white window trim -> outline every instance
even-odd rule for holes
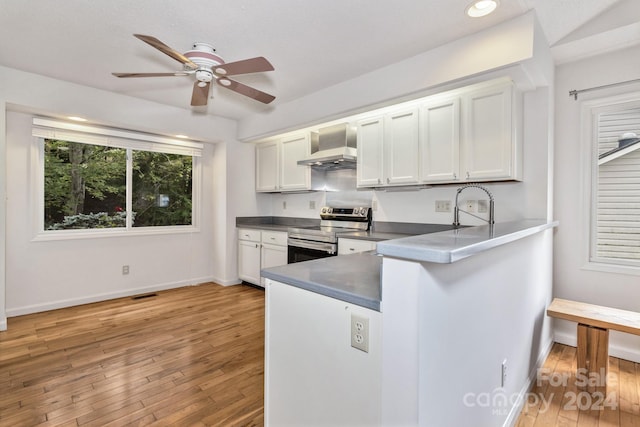
[[[595,244],[596,237],[593,223],[597,208],[594,202],[597,190],[594,178],[597,174],[597,142],[593,132],[596,126],[596,112],[602,112],[608,107],[614,108],[618,105],[627,102],[631,103],[640,100],[640,92],[631,92],[626,94],[586,101],[581,104],[581,129],[580,160],[580,173],[581,179],[579,191],[580,197],[580,207],[579,220],[580,226],[583,231],[581,244],[582,250],[581,257],[583,261],[582,269],[586,270],[640,276],[640,266],[618,264],[608,260],[592,259],[592,249]]]
[[[202,177],[200,156],[204,147],[204,143],[176,140],[154,135],[68,123],[46,119],[33,118],[34,123],[31,154],[31,163],[32,167],[31,180],[36,185],[31,185],[32,206],[36,206],[36,210],[32,215],[33,242],[135,236],[195,233],[200,232],[201,186]],[[44,230],[44,138],[68,139],[82,143],[127,148],[127,163],[132,162],[131,150],[165,152],[192,156],[193,161],[192,176],[192,225],[142,227],[132,227],[128,211],[126,227],[106,229]],[[131,187],[132,177],[130,173],[131,168],[127,166],[127,209],[131,210]]]

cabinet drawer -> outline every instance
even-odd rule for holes
[[[340,238],[338,241],[338,254],[343,255],[364,252],[376,249],[377,244],[373,241]]]
[[[287,246],[287,232],[262,231],[262,243],[275,245],[280,246]]]
[[[238,239],[241,240],[245,240],[257,242],[260,242],[261,238],[261,232],[260,230],[250,229],[238,229]]]

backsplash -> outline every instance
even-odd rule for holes
[[[453,207],[457,188],[461,185],[444,185],[417,190],[395,191],[349,190],[334,192],[317,192],[286,194],[271,194],[270,212],[264,212],[265,215],[308,218],[318,218],[320,206],[329,205],[360,205],[373,207],[373,221],[448,224],[453,223]],[[483,183],[495,196],[495,220],[501,222],[526,218],[545,218],[547,207],[543,204],[527,203],[522,182],[509,182],[505,183]],[[463,209],[467,200],[487,200],[486,194],[480,190],[468,190],[461,194],[459,204]],[[460,220],[463,225],[483,225],[483,221],[461,213]],[[451,202],[451,212],[435,212],[435,202],[441,200]],[[488,218],[488,214],[474,212],[478,215]]]

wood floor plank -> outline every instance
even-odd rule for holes
[[[264,355],[264,291],[246,286],[224,287],[211,283],[158,292],[156,296],[138,300],[124,298],[8,319],[8,331],[0,332],[0,411],[0,426],[58,426],[189,425],[215,425],[222,419],[226,425],[263,425]]]
[[[605,396],[590,393],[586,387],[578,386],[586,378],[576,376],[576,348],[555,343],[543,367],[544,371],[543,380],[533,384],[530,394],[542,396],[538,401],[553,401],[550,410],[544,411],[541,405],[524,406],[515,425],[519,427],[539,426],[570,427],[640,427],[640,406],[635,404],[640,398],[640,364],[612,357],[609,357],[609,372]],[[559,410],[555,413],[555,395],[561,390],[563,397]]]

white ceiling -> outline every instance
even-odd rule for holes
[[[497,12],[487,17],[472,20],[463,13],[470,0],[324,0],[315,2],[296,0],[179,0],[119,0],[99,1],[77,0],[0,0],[0,65],[188,109],[194,76],[157,78],[117,79],[110,72],[163,72],[181,70],[180,64],[132,36],[136,33],[151,35],[180,52],[188,51],[196,41],[212,44],[227,62],[265,55],[276,68],[273,72],[238,76],[236,80],[277,96],[273,104],[267,106],[214,85],[209,106],[194,111],[237,119],[265,111],[280,103],[284,103],[392,63],[402,60],[535,9],[549,43],[557,53],[556,59],[562,61],[588,54],[592,39],[605,36],[608,49],[639,42],[639,30],[631,37],[640,16],[639,0],[502,0]],[[621,35],[619,28],[628,29]]]

